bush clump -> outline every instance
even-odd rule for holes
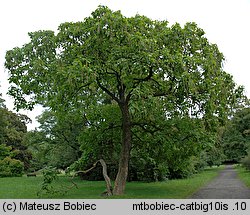
[[[23,175],[24,167],[24,166],[23,162],[19,161],[20,160],[13,159],[9,157],[6,157],[2,160],[0,160],[0,177],[19,177]]]
[[[248,153],[248,155],[244,158],[243,158],[241,162],[243,167],[244,167],[248,170],[250,170],[250,153]]]

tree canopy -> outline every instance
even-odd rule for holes
[[[23,143],[23,138],[27,131],[26,123],[30,120],[28,117],[24,115],[14,113],[8,110],[4,104],[4,100],[0,99],[0,103],[2,100],[2,104],[0,104],[0,165],[0,177],[11,176],[21,176],[23,173],[23,169],[28,170],[29,166],[31,155],[27,148]]]
[[[57,113],[73,112],[79,108],[88,122],[94,110],[100,115],[96,123],[102,122],[105,108],[109,105],[114,110],[118,110],[118,120],[116,124],[111,122],[110,127],[116,126],[120,127],[119,167],[114,187],[113,194],[120,194],[124,192],[128,171],[134,128],[139,128],[145,131],[159,130],[163,123],[168,119],[177,116],[181,118],[198,118],[203,120],[205,129],[213,129],[226,120],[232,109],[242,102],[243,87],[237,87],[231,76],[223,70],[223,55],[215,44],[211,44],[205,36],[205,32],[194,23],[187,23],[183,28],[177,23],[169,27],[167,21],[152,20],[147,17],[139,15],[132,17],[124,17],[120,11],[113,11],[104,6],[99,6],[91,15],[80,22],[74,23],[64,23],[60,25],[56,34],[52,31],[40,31],[29,33],[30,42],[7,52],[5,66],[9,72],[11,87],[8,93],[15,98],[16,108],[33,108],[34,104],[39,103],[52,109]]]
[[[80,144],[78,140],[80,134],[85,128],[85,119],[80,115],[76,113],[67,113],[62,117],[58,118],[54,112],[46,110],[38,117],[38,121],[41,125],[36,129],[27,133],[23,141],[29,148],[33,155],[32,163],[32,167],[33,171],[41,169],[47,166],[51,166],[55,167],[59,169],[65,169],[69,166],[81,156],[80,148]]]
[[[226,161],[240,162],[242,158],[246,156],[248,153],[250,149],[250,108],[244,108],[244,109],[237,111],[224,129],[224,131],[222,135],[222,143],[224,152],[226,156]]]

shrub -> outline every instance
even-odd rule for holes
[[[12,177],[21,176],[23,175],[24,165],[21,161],[15,159],[9,158],[11,157],[7,157],[2,160],[0,160],[0,177]]]
[[[167,166],[163,163],[157,163],[153,158],[147,157],[132,157],[130,162],[129,169],[128,181],[141,181],[150,182],[157,181],[161,181],[165,180],[168,172]]]
[[[10,146],[6,146],[6,144],[0,144],[0,160],[1,160],[10,155],[11,147]]]
[[[188,159],[179,161],[178,160],[174,161],[173,162],[168,164],[168,170],[169,172],[167,178],[170,179],[181,179],[189,177],[196,172],[194,164],[191,158]]]
[[[248,153],[248,155],[244,158],[243,158],[241,162],[243,166],[244,167],[248,170],[250,170],[250,153]]]
[[[191,157],[191,161],[195,169],[195,173],[197,173],[203,171],[208,165],[207,163],[208,157],[207,153],[204,151],[202,151],[199,155],[195,156],[193,156]]]

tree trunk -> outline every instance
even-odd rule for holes
[[[124,193],[127,178],[128,174],[128,169],[130,156],[131,144],[131,122],[128,105],[127,103],[120,104],[120,106],[122,114],[122,148],[121,148],[118,172],[116,178],[114,186],[113,194],[116,195],[120,195]]]
[[[103,174],[106,184],[107,191],[107,195],[109,196],[113,195],[112,188],[111,180],[110,179],[107,173],[107,166],[104,160],[102,159],[99,160],[99,161],[101,164],[103,168]]]

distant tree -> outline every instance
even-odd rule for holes
[[[0,144],[0,160],[1,160],[10,155],[11,149],[11,147],[9,147],[4,144]]]
[[[244,109],[237,111],[234,116],[230,121],[228,125],[226,126],[222,136],[222,141],[224,153],[226,155],[226,159],[229,161],[239,162],[242,158],[246,156],[248,151],[250,148],[250,108],[244,108]]]
[[[11,147],[11,157],[20,161],[24,162],[25,168],[26,169],[27,169],[29,165],[29,161],[31,158],[31,154],[27,151],[27,147],[22,143],[25,134],[27,131],[26,123],[27,123],[31,120],[26,116],[21,114],[17,114],[10,111],[6,108],[4,104],[0,108],[0,144],[2,144],[6,146],[7,147]]]
[[[6,101],[3,99],[2,98],[2,94],[0,92],[0,108],[4,108],[5,106],[4,102]]]
[[[58,116],[55,112],[46,110],[38,118],[38,122],[40,123],[39,130],[43,132],[51,141],[53,141],[55,146],[65,145],[73,150],[76,158],[77,158],[81,157],[80,144],[78,140],[79,136],[81,133],[85,128],[86,124],[86,120],[80,111],[69,112],[62,115]]]
[[[23,139],[24,144],[28,147],[28,149],[32,154],[32,158],[30,162],[29,169],[30,172],[36,171],[41,169],[45,167],[49,163],[49,159],[48,155],[51,148],[51,147],[47,141],[47,139],[44,133],[37,130],[31,130],[33,131],[28,131],[24,137],[24,141]]]
[[[22,143],[23,136],[26,131],[26,125],[22,122],[27,117],[23,115],[18,115],[6,109],[6,107],[4,104],[4,100],[0,99],[0,177],[20,176],[23,174],[24,166],[27,170],[29,164],[30,154],[26,149],[27,149]]]
[[[81,133],[85,128],[85,120],[80,113],[76,112],[72,113],[66,113],[62,116],[58,117],[53,111],[46,110],[37,119],[40,124],[37,130],[32,131],[28,132],[25,138],[24,142],[32,152],[34,154],[33,161],[33,168],[37,169],[42,168],[46,166],[51,166],[56,167],[61,169],[65,169],[75,161],[80,158],[81,154],[80,148],[79,137]]]
[[[245,108],[236,112],[232,120],[232,124],[236,126],[237,130],[243,135],[244,139],[245,137],[249,142],[250,138],[250,108],[248,107],[249,108]]]
[[[51,31],[40,31],[29,34],[31,41],[20,48],[15,48],[7,52],[5,66],[9,72],[11,87],[8,93],[15,98],[15,104],[17,108],[33,108],[34,104],[38,103],[51,107],[54,111],[63,113],[80,108],[85,111],[88,118],[88,110],[98,107],[104,107],[106,98],[118,106],[120,112],[121,140],[120,154],[118,171],[114,187],[113,194],[118,195],[124,192],[128,171],[132,140],[132,127],[137,126],[146,126],[159,123],[147,110],[153,110],[157,111],[167,118],[175,115],[184,116],[190,114],[194,117],[203,117],[207,128],[211,128],[217,123],[222,123],[236,103],[241,101],[243,88],[237,88],[230,75],[222,70],[223,56],[219,51],[216,45],[209,43],[205,36],[205,32],[194,23],[188,23],[182,28],[178,23],[168,28],[168,22],[152,20],[144,16],[137,15],[130,18],[124,17],[120,11],[114,12],[105,6],[101,6],[82,22],[61,24],[56,35]]]
[[[4,129],[6,123],[5,120],[4,116],[3,111],[5,107],[4,101],[1,97],[2,97],[2,94],[0,93],[0,144],[1,144],[3,143]]]

